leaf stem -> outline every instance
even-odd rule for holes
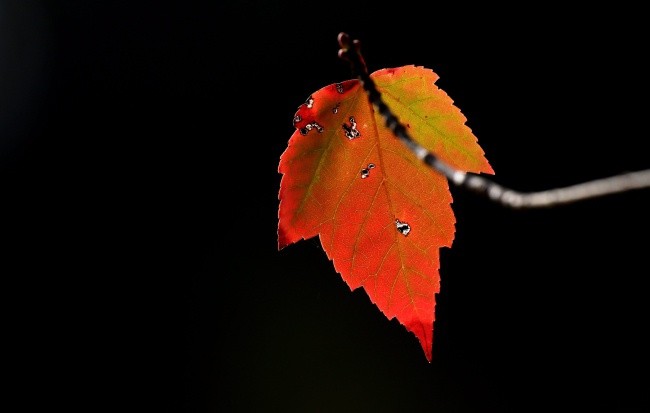
[[[383,100],[368,72],[365,62],[360,52],[360,40],[351,40],[348,34],[343,32],[338,35],[339,48],[338,56],[350,62],[353,73],[357,76],[366,92],[371,103],[384,119],[386,125],[420,160],[433,169],[442,174],[453,184],[466,188],[486,196],[490,199],[505,206],[517,209],[522,208],[532,208],[549,207],[642,188],[650,188],[650,169],[613,176],[564,187],[535,192],[521,192],[507,188],[480,175],[457,170],[441,160],[434,154],[422,146],[409,135],[407,130],[393,113]]]

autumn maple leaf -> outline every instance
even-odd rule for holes
[[[298,109],[294,118],[295,131],[280,159],[279,171],[282,175],[279,194],[278,248],[318,235],[323,249],[352,291],[362,286],[374,304],[390,319],[395,318],[418,338],[427,359],[431,362],[435,301],[435,296],[440,291],[439,250],[443,247],[451,247],[455,231],[455,218],[451,208],[452,198],[446,178],[421,162],[384,126],[381,116],[374,111],[358,79],[328,85],[312,94]],[[464,117],[447,94],[435,85],[438,77],[431,69],[411,65],[376,71],[370,75],[384,100],[417,142],[454,168],[467,172],[494,173]]]

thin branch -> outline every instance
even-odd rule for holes
[[[340,48],[338,53],[339,57],[349,61],[353,71],[359,79],[366,92],[371,103],[384,119],[387,127],[422,161],[427,165],[447,177],[449,181],[458,186],[464,187],[481,194],[485,195],[494,201],[511,208],[530,208],[549,207],[641,188],[650,188],[650,169],[618,175],[565,187],[536,192],[520,192],[502,186],[480,175],[457,170],[440,159],[418,143],[408,134],[407,130],[384,102],[372,79],[369,74],[364,60],[360,52],[360,42],[356,39],[351,41],[350,37],[345,33],[340,33],[338,37]]]

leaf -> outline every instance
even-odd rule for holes
[[[435,295],[440,291],[439,254],[440,247],[451,247],[455,231],[455,219],[451,206],[452,198],[446,178],[425,166],[386,128],[380,115],[375,112],[358,80],[349,80],[324,87],[314,93],[298,108],[294,120],[295,131],[280,159],[278,172],[282,174],[279,193],[278,250],[303,239],[319,236],[323,249],[352,291],[362,286],[371,300],[389,319],[395,318],[418,338],[427,359],[431,362],[435,301]],[[469,172],[494,173],[464,117],[445,92],[434,85],[438,77],[431,69],[410,65],[376,71],[371,76],[386,103],[406,127],[415,140],[455,168]]]

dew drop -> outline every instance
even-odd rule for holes
[[[410,233],[411,229],[409,224],[402,222],[398,219],[396,219],[395,222],[397,230],[403,235],[406,236]]]
[[[349,117],[350,125],[343,124],[342,126],[345,132],[345,136],[350,140],[357,138],[361,135],[359,130],[357,130],[357,124],[353,116]]]
[[[332,110],[333,113],[336,114],[337,114],[339,110],[340,103],[341,102],[337,103],[335,107]]]
[[[336,83],[336,89],[338,93],[343,94],[344,92],[343,84],[341,83]]]
[[[314,100],[312,96],[309,96],[305,103],[307,107],[308,108],[312,108],[314,103]]]
[[[361,170],[361,178],[363,179],[367,178],[370,174],[370,170],[376,167],[375,166],[373,163],[369,163],[367,167]]]
[[[294,125],[301,121],[302,119],[300,115],[295,115],[294,120],[293,118],[293,123]]]
[[[320,133],[324,132],[324,128],[315,121],[313,121],[301,129],[300,128],[300,133],[303,135],[307,135],[311,130],[315,129]]]

